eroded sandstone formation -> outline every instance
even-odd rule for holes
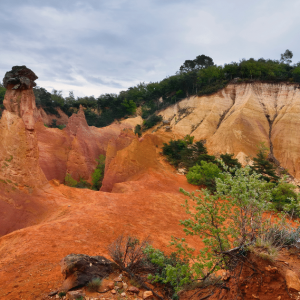
[[[151,168],[157,169],[158,168],[162,168],[159,163],[157,159],[156,151],[156,147],[154,142],[150,135],[146,135],[139,140],[135,136],[131,142],[128,138],[127,140],[122,136],[115,142],[109,146],[110,151],[109,154],[109,163],[105,170],[105,175],[103,181],[102,186],[100,190],[103,191],[109,192],[112,190],[115,183],[124,182],[128,180],[133,176],[140,173],[144,173]],[[131,143],[126,147],[123,147],[126,143]],[[116,150],[119,148],[121,150]]]
[[[58,179],[62,184],[67,173],[71,174],[74,179],[78,180],[81,178],[91,181],[91,175],[97,164],[96,160],[100,154],[106,155],[107,150],[109,143],[114,143],[120,134],[124,136],[124,130],[129,130],[128,136],[134,136],[132,129],[136,124],[141,122],[139,118],[135,118],[122,123],[117,122],[103,128],[97,128],[93,126],[88,126],[85,117],[84,111],[82,107],[75,113],[69,118],[67,126],[62,130],[54,128],[49,128],[45,127],[42,121],[36,123],[36,128],[38,140],[38,145],[40,154],[39,159],[40,165],[48,180]],[[110,161],[110,153],[106,161]]]
[[[37,77],[33,72],[24,66],[20,67],[13,67],[12,71],[7,72],[3,81],[7,89],[3,103],[6,109],[3,113],[0,123],[0,160],[1,164],[0,175],[4,180],[9,180],[19,185],[34,187],[40,186],[46,183],[47,181],[38,163],[39,155],[36,133],[34,127],[39,115],[36,107],[34,94],[32,88],[35,84],[34,81]]]
[[[45,125],[50,126],[53,124],[53,120],[56,120],[56,125],[66,125],[68,122],[68,116],[58,107],[55,108],[59,116],[59,118],[57,115],[47,114],[44,110],[42,107],[38,108],[39,115],[40,115],[42,120]]]
[[[183,137],[188,134],[195,136],[196,140],[204,139],[210,153],[215,154],[228,152],[237,155],[241,152],[250,157],[256,155],[258,143],[264,142],[271,149],[271,154],[280,162],[281,166],[287,169],[294,176],[300,179],[300,162],[299,155],[300,149],[299,138],[300,133],[298,129],[300,124],[300,88],[295,84],[246,83],[248,84],[230,84],[226,88],[211,96],[193,97],[183,100],[177,104],[160,112],[165,120],[171,120],[171,133],[164,132],[164,127],[156,133],[166,139]]]

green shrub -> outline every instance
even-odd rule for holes
[[[151,244],[145,248],[144,253],[146,254],[147,260],[152,266],[153,273],[148,275],[148,279],[152,282],[156,282],[161,283],[167,285],[173,295],[173,299],[177,297],[177,293],[181,290],[184,285],[192,283],[192,274],[187,260],[182,260],[177,253],[173,252],[168,256],[161,251],[152,247]]]
[[[66,296],[66,292],[59,292],[58,294],[59,298],[64,298],[62,297]]]
[[[100,155],[98,159],[96,159],[97,163],[98,163],[95,170],[94,171],[91,176],[92,178],[92,184],[91,184],[81,177],[80,177],[79,181],[76,181],[68,172],[65,178],[65,185],[72,187],[81,188],[91,189],[95,190],[99,190],[102,185],[102,181],[104,177],[105,161],[105,157],[104,155]]]
[[[124,108],[125,109],[127,114],[131,115],[135,114],[137,106],[136,105],[134,101],[133,100],[129,100],[125,99],[124,100],[121,104]]]
[[[91,184],[85,180],[81,177],[80,178],[75,187],[77,188],[90,189],[91,189]]]
[[[102,280],[99,278],[95,278],[87,284],[87,287],[88,291],[92,292],[96,292],[98,291],[100,286],[101,286]]]
[[[191,167],[189,171],[186,176],[189,183],[196,185],[204,185],[213,193],[216,189],[216,183],[215,179],[218,178],[223,178],[223,175],[221,171],[217,165],[210,162],[201,161],[199,166],[197,163],[195,166]]]
[[[61,130],[62,130],[67,126],[63,124],[64,125],[57,125],[57,128]]]
[[[261,179],[261,175],[254,173],[249,166],[237,170],[234,177],[228,172],[223,174],[223,178],[216,178],[216,193],[212,196],[206,189],[202,189],[202,193],[197,196],[193,193],[187,192],[181,189],[184,194],[190,198],[185,203],[186,211],[190,216],[190,218],[181,222],[187,235],[199,236],[206,246],[198,255],[191,255],[194,262],[192,266],[193,272],[201,276],[205,276],[209,270],[215,270],[228,267],[228,257],[223,255],[224,252],[235,247],[241,248],[249,245],[262,236],[270,227],[270,223],[262,216],[270,207],[271,193],[269,189],[266,189],[266,182]],[[173,239],[171,244],[175,245],[180,253],[191,253],[192,249],[188,248],[184,240]],[[191,201],[195,203],[191,208]]]
[[[137,137],[141,137],[142,135],[142,129],[141,125],[137,124],[135,127],[134,133],[137,135],[139,136]]]
[[[257,156],[253,158],[253,164],[252,168],[256,173],[261,174],[263,179],[268,182],[272,182],[277,183],[279,179],[279,178],[276,174],[275,169],[276,169],[274,165],[267,159],[269,149],[268,149],[263,142],[258,145],[258,149]]]
[[[229,170],[231,174],[234,175],[237,168],[238,169],[242,167],[243,166],[239,163],[238,159],[235,159],[233,158],[234,154],[224,153],[226,154],[221,154],[220,157],[224,163],[228,168],[228,172]],[[217,165],[218,163],[219,168],[223,171],[225,171],[226,170],[222,167],[224,166],[218,162]]]
[[[65,177],[65,185],[72,187],[76,187],[77,183],[77,181],[76,180],[72,178],[71,174],[67,173]]]
[[[211,162],[216,164],[217,162],[215,156],[208,155],[206,147],[202,141],[198,141],[193,144],[194,137],[192,136],[188,135],[182,139],[175,140],[171,140],[168,144],[164,142],[163,151],[163,155],[165,155],[170,163],[176,167],[180,165],[188,169],[197,164],[195,163],[201,164],[201,161]]]
[[[292,215],[299,216],[300,214],[299,197],[294,190],[295,190],[295,186],[291,184],[281,181],[278,185],[273,187],[271,194],[272,194],[272,203],[274,208],[279,211],[283,211],[288,213]]]
[[[105,163],[105,156],[103,155],[99,155],[99,158],[97,159],[96,160],[98,164],[97,164],[96,168],[92,174],[92,189],[97,190],[99,190],[102,185],[102,181],[104,177]]]
[[[183,150],[186,150],[187,148],[187,142],[183,140],[179,139],[180,140],[171,140],[168,144],[164,143],[164,145],[162,149],[163,151],[163,155],[165,155],[170,163],[177,167],[182,160]]]
[[[162,117],[158,115],[154,114],[153,114],[150,116],[145,120],[144,119],[143,128],[144,131],[155,126],[158,123],[162,121]]]

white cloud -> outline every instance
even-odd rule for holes
[[[168,75],[173,75],[186,59],[193,59],[198,55],[204,54],[212,57],[216,63],[220,64],[250,57],[278,58],[288,48],[294,52],[294,61],[300,61],[300,42],[298,30],[300,23],[298,15],[300,4],[299,0],[286,0],[285,2],[277,0],[254,0],[250,3],[236,0],[196,0],[187,1],[179,0],[170,1],[166,0],[114,0],[108,1],[88,0],[82,1],[72,0],[15,0],[14,8],[7,2],[1,2],[0,19],[0,30],[1,50],[0,71],[3,75],[14,65],[25,64],[39,76],[38,84],[48,89],[62,89],[66,95],[70,89],[81,94],[100,96],[101,93],[116,92],[143,81],[147,82],[161,80]]]

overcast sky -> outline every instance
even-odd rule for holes
[[[279,59],[282,52],[289,48],[294,54],[293,63],[300,61],[300,0],[254,0],[250,1],[236,0],[85,0],[20,0],[8,1],[0,0],[0,43],[1,47],[0,72],[2,76],[15,65],[25,65],[34,71],[39,78],[36,83],[50,91],[53,89],[62,90],[66,96],[71,89],[76,96],[93,95],[97,97],[103,93],[116,93],[140,82],[160,81],[167,76],[174,74],[186,59],[193,59],[198,55],[204,54],[212,57],[215,63],[219,65],[244,58],[263,58]]]

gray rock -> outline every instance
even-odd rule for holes
[[[71,254],[63,258],[61,262],[61,271],[65,279],[60,290],[63,291],[67,291],[74,288],[84,286],[94,278],[98,278],[102,279],[106,277],[113,272],[114,267],[114,263],[104,257],[100,256],[90,256],[82,254]]]
[[[81,290],[79,291],[72,291],[67,293],[66,298],[68,300],[74,300],[81,299],[85,297],[85,293]]]
[[[35,80],[38,79],[38,78],[34,72],[26,67],[27,66],[14,66],[11,71],[7,72],[6,73],[3,79],[3,84],[6,89],[9,85],[15,85],[11,88],[14,89],[20,89],[24,90],[25,89],[29,89],[35,86],[36,86]]]

